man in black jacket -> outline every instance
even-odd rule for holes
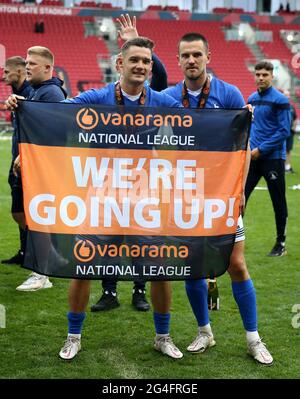
[[[63,81],[53,76],[54,57],[52,53],[48,48],[40,46],[35,46],[27,49],[26,66],[26,78],[32,88],[32,90],[26,98],[28,100],[52,102],[58,102],[64,100],[66,97],[66,93],[62,86],[63,86]],[[51,288],[52,284],[47,276],[40,275],[37,273],[33,272],[23,283],[16,288],[19,291],[34,291],[45,288]],[[6,102],[7,109],[14,110],[17,106],[18,99],[26,99],[23,97],[13,94]],[[16,176],[20,176],[19,172],[20,166],[20,158],[18,154],[14,162],[13,170]],[[23,204],[22,200],[22,212],[20,212],[20,221],[24,227],[26,225]],[[52,245],[49,250],[55,251]],[[55,257],[59,257],[58,253],[54,253]]]
[[[18,154],[18,143],[16,121],[14,117],[14,113],[12,113],[12,123],[13,127],[12,144],[12,163],[9,171],[8,182],[11,188],[12,203],[11,208],[12,217],[19,226],[20,242],[20,250],[13,256],[11,258],[2,260],[1,263],[6,264],[21,264],[23,263],[25,248],[25,239],[26,235],[22,217],[23,209],[23,197],[21,181],[19,177],[14,175],[13,170],[13,164]],[[7,59],[4,68],[2,78],[3,82],[8,86],[11,86],[13,93],[20,96],[27,97],[32,89],[29,83],[26,79],[25,60],[19,56],[15,56]]]

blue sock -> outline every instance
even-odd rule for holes
[[[170,324],[170,313],[163,314],[154,312],[153,314],[155,327],[155,330],[157,334],[169,334]]]
[[[82,331],[83,324],[86,314],[85,312],[81,313],[68,312],[67,316],[68,320],[68,333],[71,334],[81,334],[81,329]]]
[[[208,309],[207,296],[208,298],[208,290],[207,283],[205,279],[200,279],[198,280],[186,280],[185,283],[186,292],[191,306],[198,323],[198,326],[204,326],[210,323]]]
[[[256,298],[256,294],[254,286],[252,280],[248,278],[248,280],[240,282],[232,282],[232,289],[234,298],[238,306],[245,330],[250,332],[257,331],[257,319]]]

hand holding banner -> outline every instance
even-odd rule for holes
[[[184,279],[217,276],[226,271],[234,241],[242,189],[242,183],[249,128],[251,115],[248,110],[200,110],[159,108],[134,108],[95,106],[88,109],[76,104],[50,104],[25,102],[21,104],[19,112],[22,172],[26,218],[29,230],[25,267],[52,276],[99,279],[112,275],[120,279]],[[58,252],[68,261],[62,266],[58,259]]]

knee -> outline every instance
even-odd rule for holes
[[[243,254],[240,254],[235,256],[231,256],[230,263],[230,265],[228,269],[228,273],[230,274],[232,280],[244,280],[249,278],[249,275],[244,256]]]

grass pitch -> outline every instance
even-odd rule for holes
[[[209,313],[217,345],[201,355],[191,355],[185,349],[196,336],[197,326],[186,296],[183,282],[173,283],[173,299],[171,325],[171,334],[176,344],[184,353],[184,357],[177,362],[153,350],[154,329],[151,312],[144,313],[134,311],[130,305],[132,282],[119,282],[118,291],[121,307],[108,312],[92,313],[88,310],[82,337],[82,352],[70,363],[59,360],[58,353],[67,334],[67,293],[69,282],[63,279],[52,279],[54,288],[33,292],[18,292],[14,289],[28,276],[29,271],[16,266],[0,265],[0,303],[6,308],[6,328],[0,328],[0,379],[26,379],[55,378],[72,379],[81,378],[110,379],[114,378],[129,379],[213,379],[295,379],[300,377],[300,318],[292,309],[294,305],[300,303],[299,285],[300,281],[299,212],[300,190],[287,189],[289,212],[287,239],[287,256],[277,259],[266,257],[275,242],[275,224],[271,202],[267,190],[255,190],[249,202],[245,218],[246,236],[246,259],[250,273],[256,287],[260,333],[274,357],[274,366],[267,367],[256,364],[246,353],[245,335],[240,317],[231,292],[230,280],[227,274],[219,278],[220,310]],[[10,215],[10,194],[7,177],[10,161],[10,141],[0,141],[0,260],[12,256],[18,250],[18,230]],[[293,154],[293,167],[298,174],[287,176],[287,188],[300,183],[300,141],[297,137]],[[93,282],[89,306],[97,301],[101,292],[99,282]],[[261,180],[259,186],[266,186]]]

